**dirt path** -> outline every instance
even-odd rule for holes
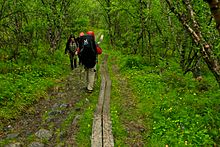
[[[76,146],[75,135],[78,130],[78,121],[83,111],[83,108],[78,107],[74,104],[85,98],[85,85],[80,78],[80,67],[72,71],[70,75],[66,79],[61,81],[57,81],[57,86],[49,90],[48,94],[48,98],[42,100],[38,103],[32,107],[28,109],[26,113],[22,116],[15,120],[11,120],[10,122],[4,122],[5,126],[3,132],[0,137],[1,146],[7,145],[8,146],[42,146],[66,146],[64,145],[72,146]]]

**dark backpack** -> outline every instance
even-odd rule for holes
[[[79,59],[82,64],[87,68],[93,68],[95,66],[96,62],[97,53],[96,48],[95,40],[94,40],[93,36],[89,35],[84,35],[79,38],[79,48],[80,50],[79,55]]]

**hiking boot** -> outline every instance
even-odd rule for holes
[[[92,90],[87,90],[87,93],[92,93],[94,91]]]
[[[88,93],[92,93],[94,91],[92,90],[88,90],[90,89],[86,88],[86,92]]]

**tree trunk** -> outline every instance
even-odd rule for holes
[[[216,29],[217,29],[220,35],[220,1],[218,0],[206,0],[204,1],[208,2],[211,12],[215,20],[216,24]]]
[[[144,50],[144,43],[143,45],[144,41],[144,22],[143,13],[143,9],[142,0],[139,0],[140,8],[140,16],[141,30],[142,34],[141,32],[141,54],[143,57],[144,52],[143,54]]]
[[[195,14],[189,1],[190,0],[184,0],[184,3],[189,11],[188,10],[189,14],[190,17],[188,21],[187,18],[179,12],[177,10],[172,4],[170,0],[166,0],[167,4],[169,5],[170,9],[177,17],[182,24],[190,34],[196,44],[200,46],[200,52],[209,69],[213,74],[215,77],[220,87],[220,65],[217,59],[212,50],[211,46],[205,40],[200,31],[198,23],[195,18],[194,14]],[[187,23],[190,22],[189,24]],[[191,22],[191,27],[190,25]]]
[[[110,38],[110,44],[113,45],[114,44],[112,32],[112,26],[111,13],[110,15],[111,11],[110,13],[111,9],[111,0],[106,0],[107,10],[107,15],[108,23],[108,27]]]

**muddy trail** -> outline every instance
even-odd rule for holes
[[[4,128],[0,135],[0,139],[1,143],[4,139],[5,144],[0,146],[28,146],[32,147],[51,146],[76,146],[75,135],[77,132],[79,127],[78,122],[83,112],[83,107],[77,107],[76,103],[80,101],[86,101],[90,94],[86,94],[85,84],[83,79],[84,77],[82,71],[83,67],[74,69],[66,79],[61,80],[57,81],[57,86],[54,87],[48,90],[48,98],[42,98],[42,100],[27,110],[26,113],[21,116],[15,120],[11,120],[10,122],[3,122]]]

